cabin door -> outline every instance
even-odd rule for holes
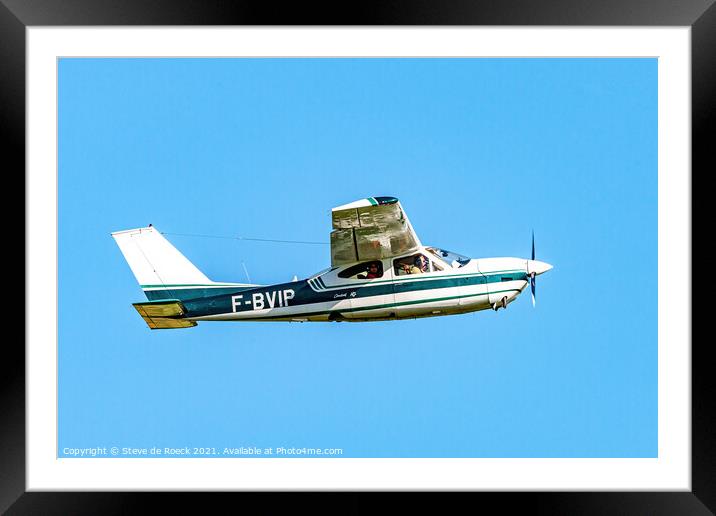
[[[346,292],[347,298],[350,304],[350,310],[343,312],[343,316],[348,319],[381,319],[394,317],[394,295],[393,276],[391,268],[391,260],[381,260],[380,276],[357,279]],[[370,270],[365,275],[370,276]]]

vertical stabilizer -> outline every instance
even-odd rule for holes
[[[114,238],[138,282],[142,288],[149,286],[162,286],[196,284],[210,284],[210,280],[170,243],[166,240],[162,234],[153,227],[147,227],[122,231],[111,233]]]

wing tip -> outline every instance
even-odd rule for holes
[[[391,196],[374,196],[353,201],[339,206],[332,209],[333,212],[351,209],[366,207],[395,204],[399,202],[398,198]]]

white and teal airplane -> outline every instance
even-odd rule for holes
[[[422,245],[398,199],[391,197],[373,197],[332,208],[331,267],[302,280],[272,285],[215,282],[210,280],[172,245],[152,226],[111,233],[149,301],[132,304],[152,330],[191,327],[202,321],[373,321],[449,315],[488,309],[506,308],[530,283],[533,305],[535,301],[535,277],[551,269],[550,264],[535,260],[533,234],[531,259],[515,258],[489,258],[473,259],[436,247]]]

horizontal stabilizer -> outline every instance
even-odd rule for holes
[[[194,321],[183,319],[186,311],[181,301],[172,299],[149,302],[134,303],[133,306],[152,330],[157,329],[167,329],[193,327],[198,324]]]

